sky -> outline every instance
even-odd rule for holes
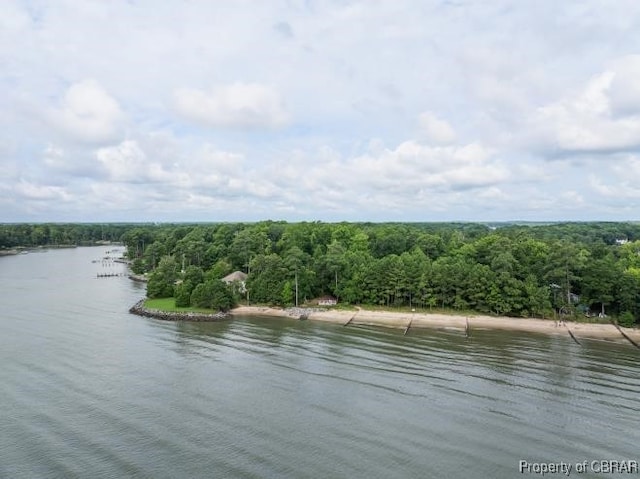
[[[473,0],[334,0],[201,0],[3,0],[0,21],[0,222],[225,221],[495,221],[640,220],[640,3],[636,0]]]

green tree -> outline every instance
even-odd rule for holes
[[[635,317],[640,316],[640,268],[631,267],[625,270],[618,279],[616,294],[616,298],[620,310],[629,312]]]
[[[265,231],[261,230],[259,224],[251,227],[247,227],[237,232],[229,248],[229,256],[234,267],[243,268],[248,274],[250,271],[251,259],[260,254],[268,254],[270,247],[270,242]]]
[[[186,269],[183,275],[183,282],[190,282],[194,286],[200,283],[204,282],[204,273],[201,267],[192,265],[189,265]]]
[[[338,298],[339,297],[338,282],[339,275],[345,264],[345,260],[346,248],[339,242],[335,240],[327,247],[327,251],[325,257],[325,263],[328,270],[333,273],[334,283],[332,290],[334,295]]]
[[[544,312],[551,307],[550,296],[550,291],[548,286],[539,286],[534,275],[529,275],[524,282],[523,286],[525,295],[525,304],[524,306],[528,312],[535,316],[544,316]]]
[[[191,296],[194,286],[191,282],[187,280],[175,286],[175,305],[178,307],[187,307],[191,305]]]
[[[299,301],[299,295],[300,289],[299,278],[299,274],[309,259],[307,254],[305,254],[298,246],[293,246],[285,253],[284,260],[284,265],[294,277],[293,294],[293,304],[298,307]],[[291,289],[291,284],[288,283]]]
[[[577,287],[578,281],[590,255],[589,251],[582,245],[563,240],[564,241],[554,241],[550,246],[549,256],[544,278],[546,283],[551,287],[558,290],[554,297],[554,307],[571,306],[571,295]]]
[[[622,272],[618,270],[611,254],[602,258],[590,260],[584,267],[580,280],[583,298],[583,302],[590,304],[598,303],[600,307],[601,314],[605,315],[605,306],[610,305],[614,298],[615,289]]]
[[[234,306],[234,299],[231,292],[225,283],[219,280],[210,280],[196,286],[191,295],[191,304],[198,307],[223,311],[227,311]]]
[[[148,283],[147,284],[147,296],[150,298],[161,298],[174,296],[174,287],[175,283],[178,278],[178,265],[174,257],[170,256],[166,256],[161,259],[157,268],[150,274]]]
[[[629,311],[624,311],[620,316],[618,319],[619,326],[620,325],[624,327],[632,327],[635,323],[635,318],[633,314]]]
[[[283,286],[282,295],[282,303],[289,306],[294,304],[294,294],[295,296],[294,290],[290,281],[286,281]]]
[[[282,304],[282,292],[286,281],[290,278],[290,274],[286,267],[282,258],[274,253],[267,255],[257,255],[251,262],[251,273],[247,279],[247,287],[251,301],[260,303],[275,304]]]

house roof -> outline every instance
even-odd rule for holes
[[[234,282],[239,281],[237,282],[242,282],[246,280],[247,276],[247,274],[243,272],[239,271],[235,271],[221,279],[221,280],[227,283]]]

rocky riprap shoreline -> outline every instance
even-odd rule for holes
[[[208,314],[209,313],[183,312],[170,312],[147,308],[143,305],[146,300],[142,299],[129,309],[130,313],[145,317],[149,317],[162,320],[171,321],[193,321],[197,322],[212,321],[216,321],[229,318],[229,314],[225,312],[220,312]]]
[[[305,320],[308,319],[309,315],[313,313],[321,312],[326,311],[326,309],[320,308],[311,308],[295,307],[291,307],[284,310],[287,316],[297,318],[301,320]]]

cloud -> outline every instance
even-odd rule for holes
[[[611,167],[612,177],[602,177],[594,173],[589,174],[589,184],[592,189],[604,198],[610,198],[624,201],[640,199],[640,156],[635,154],[629,154],[622,157]]]
[[[274,128],[284,126],[289,119],[282,100],[276,90],[267,86],[256,83],[235,83],[233,84],[214,87],[208,91],[188,88],[182,88],[177,90],[174,95],[174,103],[177,112],[185,118],[211,127],[234,128]]]
[[[382,148],[378,142],[374,142],[368,152],[350,157],[344,157],[330,147],[321,148],[315,154],[297,151],[259,175],[266,180],[270,180],[280,191],[278,198],[283,199],[299,211],[318,212],[319,208],[327,211],[352,215],[363,209],[370,211],[395,211],[401,215],[409,213],[443,211],[454,203],[492,200],[505,195],[499,187],[511,180],[511,172],[495,155],[494,151],[476,143],[452,146],[432,146],[409,140],[401,143],[394,148]]]
[[[249,9],[242,3],[191,2],[188,9],[178,0],[158,2],[80,2],[69,0],[48,3],[8,0],[0,18],[0,202],[3,220],[155,220],[260,219],[274,215],[289,219],[511,219],[528,215],[530,219],[636,218],[638,213],[625,207],[636,200],[640,138],[640,35],[636,34],[640,2],[627,1],[575,0],[545,4],[499,0],[464,4],[415,0],[316,2],[254,2]]]
[[[50,201],[68,201],[72,199],[72,195],[68,193],[64,187],[38,184],[24,180],[20,180],[13,188],[15,194],[19,197],[25,200]]]
[[[170,181],[173,177],[171,172],[165,170],[161,164],[149,160],[144,152],[139,146],[137,142],[132,140],[126,140],[118,145],[99,149],[95,155],[97,160],[101,165],[106,174],[109,181],[134,183],[157,182]]]
[[[13,31],[21,31],[29,27],[31,23],[31,20],[27,12],[11,2],[8,2],[3,5],[3,13],[0,17],[0,31],[4,32]]]
[[[177,157],[170,161],[160,155],[149,155],[153,148],[152,144],[144,148],[139,140],[126,140],[117,145],[101,148],[95,152],[95,160],[100,165],[104,180],[114,183],[124,183],[134,185],[138,188],[151,188],[156,192],[155,199],[163,197],[169,202],[177,194],[189,192],[209,193],[219,197],[240,195],[268,197],[273,192],[257,174],[254,179],[242,169],[244,158],[241,154],[220,150],[209,144],[205,144],[190,156]],[[165,138],[165,142],[171,143],[170,139]],[[147,137],[142,143],[149,142]]]
[[[422,131],[426,134],[428,139],[433,143],[440,144],[445,144],[452,143],[456,138],[456,134],[450,124],[434,115],[433,113],[427,111],[421,114],[418,118]]]
[[[611,82],[609,92],[609,99],[611,110],[614,116],[621,117],[636,115],[640,115],[640,83],[637,78],[640,78],[640,55],[630,55],[617,60],[612,63],[612,71],[614,75]]]
[[[124,115],[117,101],[107,93],[105,89],[95,80],[86,80],[71,85],[66,92],[58,108],[52,109],[48,112],[48,120],[51,125],[64,133],[75,141],[98,143],[112,141],[120,132]]]
[[[290,24],[284,21],[280,21],[273,25],[274,30],[284,37],[288,39],[290,39],[294,37],[293,30]]]
[[[54,168],[58,168],[65,164],[63,160],[64,156],[64,151],[62,148],[58,147],[53,144],[48,144],[44,151],[44,163],[48,166]]]
[[[534,123],[540,139],[551,148],[562,153],[596,153],[625,151],[640,146],[640,89],[637,85],[637,76],[640,72],[640,56],[630,56],[613,62],[612,68],[595,76],[576,94],[539,108],[536,114]]]

